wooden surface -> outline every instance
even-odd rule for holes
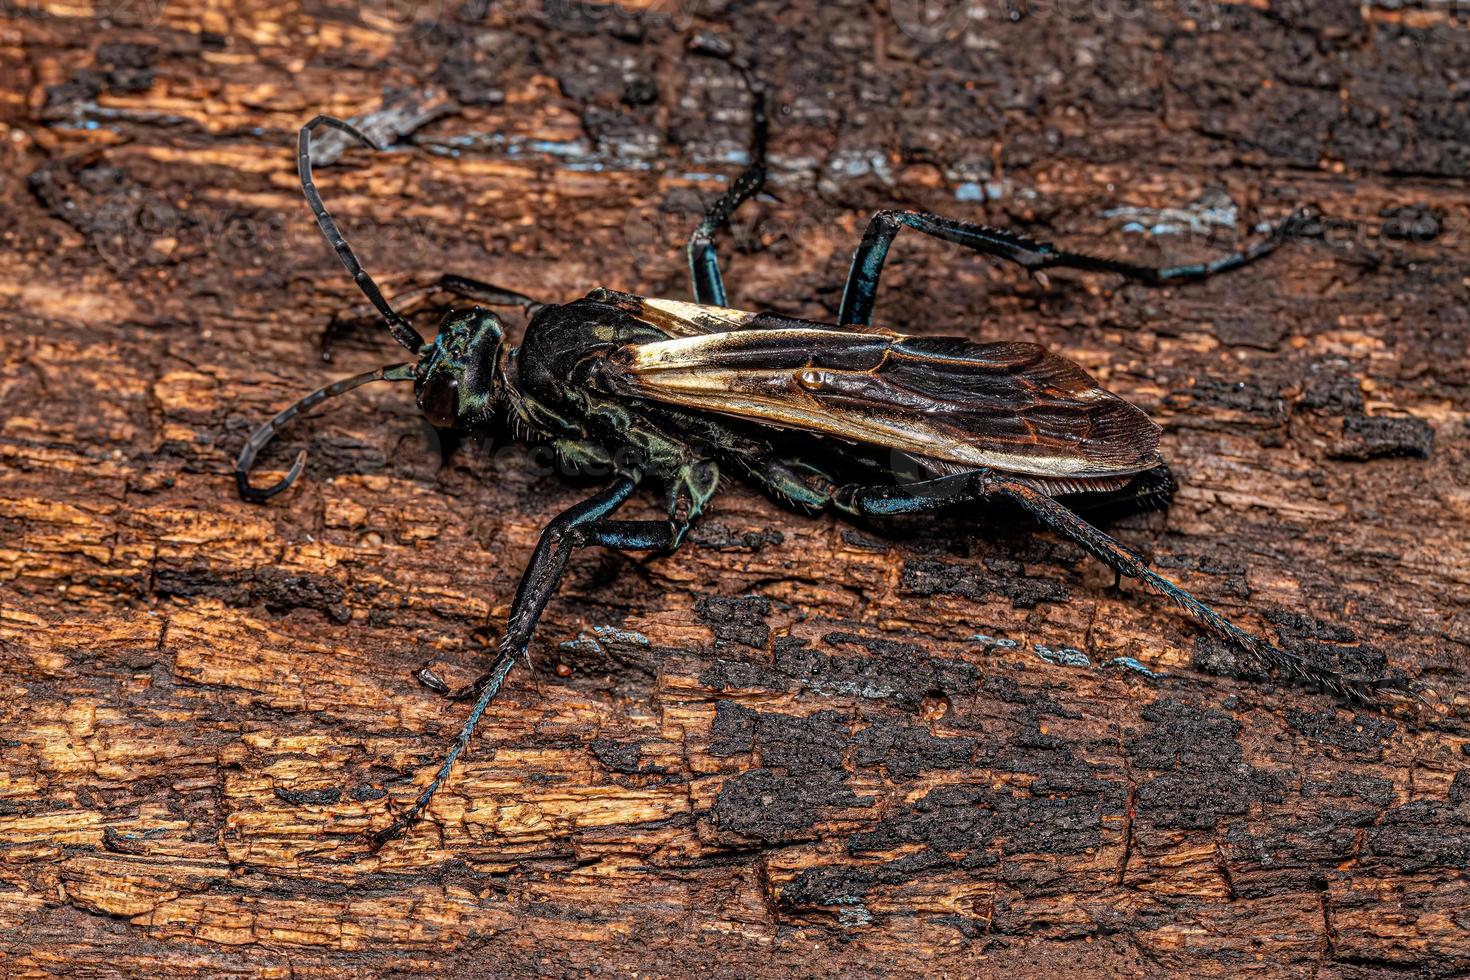
[[[1362,976],[1470,971],[1470,684],[1467,294],[1470,288],[1470,32],[1452,4],[1166,3],[911,4],[582,3],[436,4],[16,0],[0,5],[0,671],[0,972],[12,976],[423,975],[1051,975],[1111,972]],[[237,502],[228,472],[249,428],[310,387],[399,357],[381,328],[324,329],[359,299],[309,221],[293,171],[294,130],[317,111],[368,118],[397,148],[320,169],[319,183],[370,267],[395,284],[454,270],[562,301],[598,285],[684,298],[681,238],[739,161],[746,102],[728,66],[681,55],[694,29],[723,31],[758,59],[775,92],[773,190],[724,249],[734,305],[828,318],[865,215],[877,206],[923,206],[1146,261],[1220,254],[1302,202],[1330,216],[1325,233],[1236,278],[1160,292],[1059,273],[1049,288],[938,243],[900,239],[878,303],[882,322],[910,331],[1034,339],[1059,349],[1159,419],[1182,491],[1170,512],[1121,518],[1112,529],[1199,596],[1294,651],[1422,686],[1422,698],[1371,711],[1236,673],[1233,658],[1178,615],[1008,510],[877,528],[794,515],[735,485],[677,556],[579,555],[534,644],[536,672],[518,671],[425,826],[373,856],[360,836],[411,800],[464,715],[412,680],[426,661],[460,681],[486,663],[473,631],[500,623],[539,527],[580,494],[515,446],[465,446],[447,462],[403,387],[365,388],[295,426],[265,462],[278,471],[303,444],[312,456],[299,487],[262,508]]]

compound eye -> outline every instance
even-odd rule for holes
[[[419,403],[420,407],[431,424],[438,428],[451,428],[455,426],[457,418],[459,398],[459,385],[457,379],[442,376],[425,383]]]

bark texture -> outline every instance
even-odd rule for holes
[[[0,9],[0,672],[0,971],[8,976],[393,975],[1058,975],[1061,971],[1349,976],[1470,971],[1470,818],[1467,267],[1470,257],[1470,31],[1454,4],[1178,3],[521,3],[8,0]],[[1198,596],[1294,651],[1422,687],[1373,711],[1248,675],[1183,617],[1008,510],[872,527],[793,514],[735,484],[676,556],[579,555],[533,646],[424,826],[373,856],[361,838],[413,798],[464,716],[412,680],[425,661],[459,681],[478,670],[541,525],[582,493],[517,447],[464,445],[446,460],[403,386],[370,386],[299,422],[265,460],[279,471],[302,444],[312,453],[299,487],[264,507],[237,502],[229,470],[250,427],[311,387],[397,358],[381,326],[329,321],[361,301],[312,226],[293,173],[295,128],[318,111],[363,119],[395,152],[353,151],[317,174],[328,203],[389,291],[450,270],[561,301],[599,285],[685,298],[682,240],[744,149],[747,101],[729,66],[682,54],[694,29],[723,31],[758,61],[773,90],[773,187],[723,248],[733,305],[827,319],[868,212],[908,205],[976,218],[1068,245],[1153,261],[1219,254],[1304,202],[1328,215],[1323,234],[1233,278],[1161,291],[1060,272],[1047,285],[905,232],[888,264],[878,319],[904,331],[1037,340],[1063,352],[1158,419],[1182,490],[1169,512],[1121,517],[1112,530]]]

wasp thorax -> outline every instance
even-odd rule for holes
[[[475,309],[447,314],[434,341],[421,350],[416,377],[415,392],[417,403],[430,423],[439,428],[470,428],[488,421],[500,390],[498,366],[503,333],[499,319],[490,311]]]

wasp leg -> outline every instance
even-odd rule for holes
[[[811,464],[798,459],[771,459],[766,461],[760,469],[752,471],[752,476],[779,499],[794,504],[812,512],[821,512],[831,505],[840,488],[829,476]]]
[[[1027,484],[982,470],[900,487],[844,487],[835,498],[836,505],[852,513],[873,516],[915,513],[956,505],[1005,498],[1017,504],[1050,529],[1080,545],[1118,574],[1135,578],[1184,609],[1204,627],[1264,665],[1296,679],[1310,681],[1346,698],[1366,702],[1372,701],[1372,686],[1310,663],[1243,630],[1169,580],[1152,570],[1141,558],[1061,504]]]
[[[546,527],[522,577],[510,613],[506,633],[491,669],[454,696],[476,699],[470,713],[435,776],[408,811],[370,839],[373,851],[400,835],[421,817],[432,798],[448,777],[453,766],[468,745],[479,722],[518,659],[525,655],[538,620],[554,592],[574,549],[594,545],[631,550],[670,548],[674,532],[667,521],[621,521],[604,519],[626,501],[638,482],[636,477],[619,477],[603,491],[563,512]]]
[[[438,291],[446,292],[462,299],[467,299],[486,306],[519,307],[529,316],[534,315],[544,304],[520,292],[503,288],[474,278],[451,273],[441,274],[434,282],[414,291],[415,297],[421,289],[426,296]]]
[[[451,308],[448,304],[433,304],[428,301],[437,294],[444,293],[490,307],[520,307],[529,318],[545,304],[516,291],[506,289],[469,277],[447,273],[439,276],[431,282],[414,285],[397,293],[395,299],[400,316],[407,318],[427,309],[446,312]],[[323,347],[327,346],[335,335],[345,326],[373,318],[372,306],[353,307],[333,315],[323,338]]]
[[[1018,234],[921,211],[909,210],[881,210],[874,214],[853,257],[839,312],[839,324],[870,324],[879,280],[892,240],[903,227],[1015,263],[1035,273],[1051,267],[1114,273],[1151,286],[1197,281],[1240,268],[1273,252],[1287,240],[1299,236],[1311,219],[1310,213],[1300,209],[1275,226],[1267,237],[1245,249],[1211,261],[1156,267],[1061,250]]]
[[[669,519],[674,531],[672,547],[678,547],[692,524],[700,515],[719,487],[720,474],[717,462],[692,446],[683,435],[669,431],[677,422],[664,425],[615,402],[590,402],[587,412],[588,419],[600,421],[624,435],[637,458],[646,462],[648,468],[665,476]],[[723,433],[723,427],[690,419],[708,433]],[[731,437],[723,443],[729,447],[737,437]]]
[[[681,464],[669,484],[668,495],[668,506],[672,531],[671,547],[676,548],[681,544],[691,525],[702,513],[706,505],[718,490],[720,475],[717,464],[711,460],[693,457]]]
[[[751,137],[748,165],[706,212],[704,217],[688,238],[687,251],[695,302],[718,306],[726,305],[727,297],[712,236],[721,228],[725,227],[740,204],[761,191],[767,174],[766,155],[768,136],[768,125],[765,86],[755,75],[749,63],[724,50],[706,47],[698,49],[725,59],[741,71],[751,96]]]

